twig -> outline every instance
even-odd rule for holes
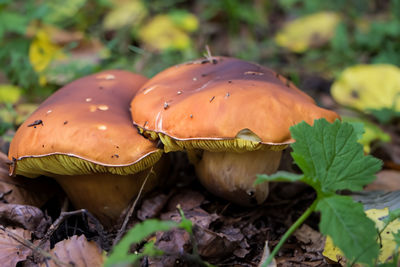
[[[3,226],[0,226],[0,230],[3,230],[10,237],[16,241],[27,247],[33,251],[34,253],[38,253],[39,254],[47,259],[53,260],[58,266],[68,266],[73,267],[73,265],[71,264],[60,261],[57,257],[51,254],[40,248],[40,246],[36,246],[31,242],[10,231]]]
[[[48,230],[41,241],[38,246],[40,247],[44,245],[50,238],[63,222],[68,218],[75,215],[81,214],[85,214],[86,216],[91,218],[95,223],[99,234],[102,234],[102,229],[100,222],[89,212],[85,209],[81,209],[79,210],[68,212],[61,212],[59,217],[53,223],[49,228]]]
[[[212,55],[210,49],[208,45],[205,46],[206,52],[204,54],[205,58],[206,56],[207,61],[213,64],[216,64],[218,62]]]
[[[114,246],[119,242],[126,230],[127,225],[133,213],[137,203],[141,195],[145,185],[148,179],[151,174],[155,174],[153,170],[153,168],[152,166],[149,172],[145,178],[137,195],[133,203],[129,209],[126,215],[122,225],[118,233],[113,242],[113,246]]]

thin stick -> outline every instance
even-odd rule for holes
[[[137,203],[141,195],[145,185],[148,179],[151,174],[155,174],[152,167],[147,175],[144,180],[142,184],[138,194],[135,200],[129,209],[126,215],[123,223],[116,237],[113,242],[113,246],[114,246],[119,242],[126,230],[127,225],[133,213]]]
[[[213,64],[216,64],[217,62],[217,61],[212,55],[210,49],[208,45],[205,46],[206,52],[204,54],[205,58],[206,56],[207,61]]]
[[[47,259],[53,260],[58,266],[68,266],[73,267],[73,265],[60,261],[57,257],[49,253],[42,249],[38,246],[36,246],[31,242],[10,231],[3,226],[0,225],[0,230],[3,230],[10,237],[16,241],[27,247],[33,251],[34,253],[38,253],[39,254]]]
[[[84,214],[92,219],[96,224],[97,225],[101,225],[95,217],[85,209],[81,209],[79,210],[68,212],[61,212],[59,217],[53,223],[49,228],[48,230],[41,241],[38,246],[40,247],[44,245],[50,238],[63,222],[68,218],[72,216],[80,214]],[[99,230],[99,234],[102,234],[100,230],[96,229]]]

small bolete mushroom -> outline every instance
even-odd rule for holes
[[[249,205],[263,202],[268,194],[268,183],[256,186],[253,185],[257,174],[265,173],[270,174],[276,171],[280,163],[281,151],[294,141],[288,128],[304,120],[311,125],[315,119],[324,118],[331,122],[340,117],[334,112],[318,107],[312,98],[297,88],[286,79],[269,69],[256,64],[232,58],[220,57],[213,57],[183,64],[172,67],[158,74],[141,87],[130,105],[134,122],[145,136],[155,139],[160,138],[166,151],[187,150],[190,160],[196,164],[196,171],[202,184],[210,191],[217,195],[242,205]]]
[[[139,87],[147,81],[145,77],[125,71],[111,70],[87,76],[70,83],[57,91],[45,101],[38,108],[18,129],[10,145],[9,157],[14,163],[9,172],[32,178],[42,175],[53,177],[61,185],[76,208],[86,208],[98,218],[106,226],[111,226],[116,220],[132,198],[137,194],[145,178],[149,175],[145,189],[148,190],[157,184],[157,175],[148,173],[153,165],[155,174],[162,163],[156,164],[162,156],[163,151],[157,148],[154,143],[141,136],[132,123],[129,104]]]

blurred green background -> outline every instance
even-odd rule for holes
[[[383,63],[400,66],[400,0],[341,0],[331,1],[309,0],[257,0],[251,1],[229,0],[156,0],[152,1],[138,0],[51,0],[0,0],[0,135],[5,134],[8,129],[13,129],[36,107],[33,103],[39,103],[58,88],[70,81],[101,70],[115,68],[134,71],[150,77],[169,66],[203,56],[208,45],[213,55],[232,56],[256,62],[275,69],[289,78],[303,89],[329,90],[331,84],[345,68],[353,65]]]

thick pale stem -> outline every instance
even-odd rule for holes
[[[221,197],[241,205],[252,205],[261,203],[268,197],[268,183],[263,183],[256,186],[253,185],[257,174],[272,174],[278,169],[282,152],[269,150],[263,151],[255,151],[239,153],[231,152],[212,152],[204,151],[201,161],[196,164],[196,172],[202,184],[211,192]]]
[[[84,208],[97,217],[104,226],[110,227],[116,224],[122,212],[128,205],[133,198],[137,196],[141,186],[147,175],[149,175],[146,184],[144,188],[144,192],[148,191],[155,187],[159,182],[159,177],[164,164],[160,160],[153,168],[153,172],[150,173],[151,168],[145,170],[135,174],[125,176],[109,174],[99,174],[72,176],[60,176],[54,177],[64,190],[76,209]]]

